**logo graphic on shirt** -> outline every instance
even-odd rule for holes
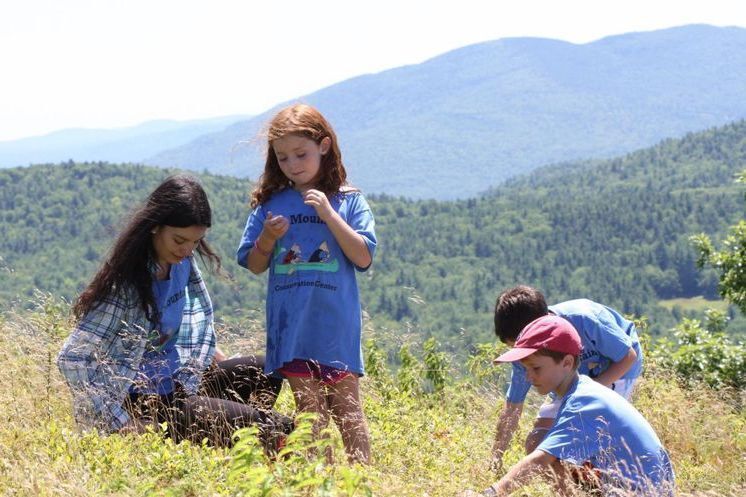
[[[339,264],[337,259],[330,260],[330,252],[327,241],[323,241],[311,254],[306,261],[303,260],[302,249],[296,242],[288,249],[281,247],[276,252],[275,258],[279,261],[275,266],[275,274],[292,274],[297,271],[314,271],[337,272],[339,268]]]

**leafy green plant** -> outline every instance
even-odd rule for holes
[[[378,381],[385,381],[391,378],[387,367],[386,356],[384,352],[380,347],[375,340],[371,338],[364,343],[365,359],[365,368],[368,376]]]
[[[431,337],[423,343],[424,355],[423,359],[425,367],[424,371],[425,375],[425,379],[429,381],[434,392],[442,392],[450,375],[448,358],[446,354],[439,349],[439,344],[434,337]]]
[[[482,343],[474,345],[474,350],[468,357],[466,361],[467,369],[473,382],[478,385],[486,383],[493,384],[497,383],[503,376],[501,369],[494,364],[494,360],[506,346],[494,342]]]
[[[674,330],[675,341],[664,339],[658,342],[652,351],[653,358],[667,368],[676,372],[685,382],[695,385],[703,382],[713,388],[720,389],[725,388],[746,389],[746,346],[742,343],[732,343],[723,331],[724,321],[722,314],[710,311],[712,327],[708,329],[707,325],[698,320],[685,318]]]
[[[228,484],[236,496],[257,497],[275,497],[306,496],[329,497],[339,496],[350,497],[371,497],[370,478],[361,466],[338,466],[326,464],[326,454],[335,442],[329,435],[313,439],[313,424],[317,416],[303,412],[296,418],[296,428],[287,438],[285,446],[277,453],[273,460],[268,459],[257,437],[258,431],[256,427],[243,428],[234,434],[236,441],[229,454],[230,467],[228,471]]]
[[[405,344],[400,348],[399,353],[400,366],[397,372],[397,386],[401,391],[414,394],[419,392],[421,388],[420,382],[422,366],[409,349],[409,346]]]
[[[746,314],[746,220],[741,220],[730,228],[730,233],[723,242],[723,247],[721,251],[716,250],[710,238],[704,234],[695,235],[690,239],[700,253],[696,264],[701,268],[710,265],[720,273],[719,291],[723,297],[737,305],[742,312]],[[746,183],[746,170],[742,170],[735,181],[741,183]]]

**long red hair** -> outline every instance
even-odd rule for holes
[[[313,107],[305,104],[295,104],[280,110],[268,124],[266,158],[264,171],[252,193],[251,204],[252,208],[267,201],[274,193],[293,186],[292,182],[283,174],[279,166],[273,147],[274,140],[292,134],[305,137],[319,144],[327,136],[331,142],[328,152],[322,156],[316,188],[329,196],[336,194],[347,184],[347,174],[342,161],[342,155],[338,145],[337,137],[332,127],[319,111]]]

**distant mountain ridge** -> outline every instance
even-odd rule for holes
[[[318,106],[336,127],[351,182],[367,193],[382,193],[413,198],[455,199],[472,197],[505,180],[545,165],[591,158],[607,158],[652,145],[664,139],[746,118],[746,28],[691,25],[662,30],[618,35],[581,45],[541,38],[508,38],[467,46],[417,64],[352,78],[297,99]],[[0,143],[0,167],[42,162],[83,161],[137,162],[164,167],[176,167],[256,179],[263,167],[262,127],[282,103],[258,116],[177,123],[158,129],[145,125],[127,130],[69,130],[42,137]]]
[[[614,36],[583,45],[538,38],[507,38],[464,47],[418,64],[353,78],[301,98],[324,112],[336,128],[351,180],[365,191],[422,198],[466,198],[506,179],[549,163],[593,157],[609,157],[654,144],[659,140],[730,122],[746,116],[746,29],[692,25],[671,29]],[[263,165],[260,130],[276,108],[250,120],[234,124],[223,131],[197,138],[192,143],[146,158],[146,164],[180,167],[257,178]]]
[[[140,162],[146,157],[166,149],[183,145],[202,135],[224,129],[231,124],[249,117],[244,115],[235,115],[207,119],[183,121],[163,120],[149,121],[136,126],[110,129],[67,129],[39,136],[10,141],[0,141],[0,168],[29,165],[35,163],[54,162],[72,159],[83,161]]]

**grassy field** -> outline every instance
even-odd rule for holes
[[[491,368],[494,346],[486,345],[468,361],[471,373],[467,378],[457,378],[447,370],[445,387],[439,393],[427,393],[432,382],[420,381],[426,366],[419,358],[394,375],[383,369],[376,349],[369,350],[370,376],[363,380],[365,407],[371,431],[374,462],[367,468],[325,464],[322,458],[308,458],[305,450],[291,453],[285,461],[273,463],[266,460],[252,437],[248,434],[232,451],[187,443],[175,444],[156,433],[138,436],[102,435],[78,432],[71,416],[70,396],[55,366],[55,356],[70,327],[66,306],[46,302],[38,312],[0,317],[0,494],[10,496],[273,496],[343,496],[450,497],[465,487],[484,488],[498,476],[488,471],[487,461],[496,419],[503,401],[496,383],[503,382],[505,371]],[[649,420],[672,455],[680,495],[739,496],[746,494],[746,415],[742,398],[702,388],[686,391],[666,372],[650,364],[633,401]],[[521,457],[521,444],[540,399],[531,396],[531,407],[523,418],[506,461],[511,464]],[[552,491],[538,483],[517,493],[526,496],[552,496]],[[292,414],[292,398],[284,388],[277,407]],[[381,341],[392,339],[383,332],[369,329],[367,335]],[[224,344],[229,350],[239,351],[252,340]],[[300,429],[293,446],[304,447],[309,444]],[[342,453],[338,434],[329,439],[339,457]]]
[[[677,306],[682,312],[686,312],[690,311],[700,313],[710,308],[715,309],[724,313],[728,311],[728,302],[721,300],[708,300],[701,296],[689,298],[680,298],[664,300],[660,300],[657,304],[669,310],[673,310]]]

